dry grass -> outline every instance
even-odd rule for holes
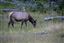
[[[37,13],[31,13],[32,16],[36,19],[37,19],[37,24],[36,28],[32,28],[34,27],[31,25],[32,24],[28,22],[28,26],[26,27],[24,24],[22,29],[21,27],[20,29],[20,23],[16,23],[14,28],[13,29],[10,25],[10,28],[7,27],[8,19],[6,15],[1,16],[0,19],[0,43],[64,43],[63,39],[64,41],[64,22],[62,21],[63,22],[55,21],[44,21],[43,19],[45,15],[44,15]]]

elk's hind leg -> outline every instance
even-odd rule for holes
[[[10,20],[8,23],[8,28],[10,26],[11,22]]]
[[[14,22],[10,21],[8,22],[8,26],[9,28],[11,23],[12,27],[14,27]]]

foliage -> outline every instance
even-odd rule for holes
[[[8,3],[3,3],[5,4],[0,4],[0,9],[7,8],[14,8],[15,6],[15,5]]]
[[[63,11],[64,13],[64,0],[63,0],[61,4],[59,6],[59,10],[62,11],[62,15],[64,15]]]
[[[63,16],[64,8],[64,0],[59,1],[61,0],[6,0],[4,1],[12,2],[12,5],[11,3],[1,4],[0,5],[0,9],[3,8],[15,8],[20,10],[24,10],[23,9],[24,6],[26,10],[29,11],[33,11],[33,12],[37,11],[41,12],[45,12],[53,10],[53,11],[57,11],[57,14],[59,12],[63,12],[61,13]],[[14,4],[13,5],[13,3],[14,3]]]
[[[4,0],[7,1],[12,2],[12,0]]]

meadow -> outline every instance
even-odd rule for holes
[[[21,29],[21,23],[19,22],[20,23],[15,23],[14,29],[11,25],[8,29],[8,23],[9,19],[8,14],[5,14],[1,15],[0,13],[0,43],[64,43],[63,39],[64,41],[64,29],[63,24],[64,26],[64,21],[58,20],[44,21],[44,17],[48,15],[48,12],[46,15],[44,12],[44,14],[37,12],[30,12],[30,13],[34,19],[37,19],[37,24],[35,29],[30,22],[26,23],[28,24],[26,28],[25,23]],[[54,16],[56,16],[55,14]]]

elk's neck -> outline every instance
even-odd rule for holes
[[[29,20],[32,24],[34,21],[35,20],[31,17],[29,17]]]

